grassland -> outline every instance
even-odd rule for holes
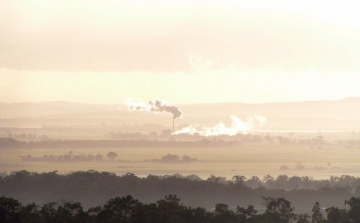
[[[93,169],[99,171],[106,171],[115,173],[121,175],[130,172],[140,176],[173,174],[178,173],[184,175],[196,174],[202,178],[207,178],[212,174],[229,178],[235,175],[243,175],[247,177],[255,176],[262,177],[269,174],[275,177],[279,175],[298,176],[311,176],[315,178],[327,178],[333,175],[338,176],[345,175],[360,176],[360,149],[347,149],[335,144],[330,145],[320,148],[313,148],[303,145],[285,145],[262,143],[255,143],[253,144],[243,144],[235,147],[227,148],[129,148],[77,149],[2,149],[0,155],[0,172],[5,172],[10,173],[11,171],[24,170],[38,172],[45,172],[57,170],[61,173],[67,173],[72,171]],[[103,155],[103,161],[79,162],[27,162],[22,160],[20,156],[25,156],[29,154],[33,157],[42,157],[45,155],[51,155],[56,156],[68,154],[71,150],[72,155],[89,154],[95,155],[99,154]],[[181,157],[185,155],[196,158],[199,161],[187,163],[176,163],[144,162],[144,160],[158,159],[170,153]],[[109,161],[106,154],[111,151],[118,154],[114,162]],[[281,165],[286,165],[289,170],[280,170]]]

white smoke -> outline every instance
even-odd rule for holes
[[[131,99],[126,99],[125,103],[130,111],[139,110],[140,110],[158,113],[165,112],[174,114],[173,115],[173,119],[180,118],[181,118],[182,114],[182,112],[179,107],[171,105],[168,102],[161,100],[158,99],[154,101],[149,101],[147,104],[141,101],[136,102]]]
[[[251,130],[255,128],[263,125],[267,120],[267,118],[262,116],[257,115],[253,116],[247,118],[245,122],[243,121],[239,118],[233,115],[229,117],[232,121],[231,127],[227,127],[221,122],[213,127],[198,127],[190,125],[190,126],[184,128],[173,133],[174,135],[183,134],[188,134],[192,135],[197,134],[201,136],[209,137],[212,136],[227,135],[231,136],[235,135],[239,133],[247,133]]]

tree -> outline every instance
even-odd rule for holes
[[[30,223],[34,223],[41,222],[41,220],[40,216],[38,212],[38,208],[39,206],[34,203],[30,203],[32,204],[29,204],[24,207],[23,206],[19,212],[20,217],[22,221],[23,222]]]
[[[310,216],[307,214],[299,214],[297,217],[297,222],[295,223],[310,223],[308,219],[310,219]]]
[[[289,177],[286,175],[280,175],[276,178],[275,183],[276,188],[286,188],[287,186]]]
[[[107,155],[108,159],[112,161],[114,161],[114,160],[117,156],[118,155],[114,152],[109,152]]]
[[[163,162],[168,162],[170,163],[175,162],[179,162],[180,158],[179,156],[175,155],[167,154],[167,155],[162,157],[161,160]]]
[[[40,215],[44,222],[53,222],[55,218],[56,210],[55,208],[56,204],[55,202],[49,202],[48,204],[44,204],[41,208],[39,212]]]
[[[291,207],[291,203],[287,200],[283,198],[277,198],[277,199],[270,197],[264,197],[263,195],[263,201],[266,208],[264,215],[266,222],[289,223],[295,220],[296,219],[296,215],[294,213],[295,208]]]
[[[102,210],[102,207],[100,206],[95,206],[97,207],[92,207],[88,209],[87,213],[89,214],[90,218],[92,218],[94,222],[96,220],[98,222],[104,222],[99,219],[97,219],[97,217]]]
[[[188,162],[197,161],[197,159],[195,158],[190,158],[189,156],[185,155],[182,157],[182,161],[184,162]]]
[[[0,222],[15,222],[20,221],[19,218],[20,217],[17,212],[21,209],[22,206],[20,202],[19,201],[12,198],[8,198],[3,196],[1,197],[0,198]]]
[[[236,216],[235,216],[233,211],[230,211],[228,206],[227,204],[219,203],[215,205],[215,215],[214,222],[219,223],[229,222],[233,222]]]
[[[226,182],[226,177],[220,177],[220,176],[218,177],[212,174],[211,174],[209,178],[206,179],[207,182],[218,183],[222,182]]]
[[[248,205],[248,207],[247,208],[241,207],[238,205],[236,208],[236,213],[238,216],[239,222],[248,222],[248,219],[251,218],[256,215],[257,212],[252,205]]]
[[[157,203],[157,207],[158,223],[165,223],[169,222],[178,223],[183,223],[182,215],[184,214],[185,208],[182,204],[178,203],[180,202],[180,198],[179,198],[175,195],[170,194],[165,196],[165,199],[162,199],[156,202]]]
[[[135,199],[130,195],[125,196],[127,197],[117,197],[109,200],[104,206],[103,210],[98,214],[102,214],[102,218],[108,219],[111,219],[116,222],[135,222],[138,216],[138,213],[142,205],[142,203]]]
[[[232,177],[232,179],[234,182],[234,183],[243,185],[243,184],[246,179],[246,177],[241,175],[236,175]]]
[[[274,178],[272,176],[268,175],[267,175],[263,177],[263,182],[267,184],[270,182],[274,182]]]
[[[172,202],[178,205],[179,205],[180,200],[181,199],[176,196],[177,195],[168,194],[170,195],[165,195],[165,200],[168,202]]]
[[[115,221],[113,220],[115,215],[113,211],[108,209],[107,209],[100,211],[96,216],[96,222],[110,222],[108,223]]]
[[[224,214],[230,210],[228,210],[228,206],[227,204],[219,203],[215,205],[215,213],[218,214]]]
[[[246,186],[253,188],[253,189],[256,188],[260,187],[262,184],[262,182],[259,177],[255,176],[252,176],[251,178],[246,181]]]
[[[55,217],[51,220],[55,220],[52,222],[59,222],[80,223],[89,223],[91,222],[91,218],[89,214],[83,211],[83,208],[80,202],[66,202],[63,206],[59,206],[56,212]]]
[[[347,223],[347,214],[345,209],[340,209],[336,207],[329,207],[331,208],[327,208],[326,210],[328,221],[330,223]]]
[[[192,214],[192,219],[194,223],[202,223],[209,222],[209,220],[208,220],[211,215],[203,208],[199,207],[195,208],[197,209],[193,209]]]
[[[350,206],[350,210],[348,212],[348,216],[351,222],[354,222],[359,223],[360,221],[360,197],[356,198],[357,197],[351,197],[351,199],[345,201],[345,204]]]
[[[312,218],[311,223],[320,223],[323,219],[323,215],[322,215],[319,202],[316,202],[312,209],[313,215],[312,213]]]

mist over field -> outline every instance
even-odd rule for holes
[[[360,16],[356,1],[286,1],[280,0],[258,1],[231,0],[135,1],[34,0],[22,1],[0,1],[0,222],[69,222],[104,223],[121,222],[146,223],[360,223],[360,57]]]
[[[112,198],[131,200],[133,195],[147,206],[155,202],[159,209],[164,197],[166,203],[173,193],[181,198],[181,205],[206,208],[215,219],[222,204],[241,217],[241,206],[252,204],[258,210],[256,217],[267,216],[272,201],[286,204],[295,219],[310,219],[307,214],[318,210],[318,214],[330,216],[338,208],[344,208],[344,204],[360,194],[360,118],[358,112],[360,99],[355,97],[332,101],[313,101],[254,104],[236,103],[189,104],[174,105],[160,99],[147,102],[126,100],[123,104],[94,104],[67,102],[13,103],[0,103],[0,188],[1,202],[20,202],[29,206],[33,201],[44,207],[34,210],[33,215],[54,202],[58,205],[58,212],[77,201],[88,210],[88,215],[97,218],[107,211]],[[96,207],[105,203],[97,212],[90,212]]]
[[[61,102],[27,103],[2,103],[0,109],[2,118],[0,135],[1,139],[0,171],[9,173],[13,171],[24,169],[37,172],[57,170],[61,173],[68,173],[72,171],[93,169],[99,171],[109,171],[120,175],[130,172],[139,176],[176,174],[195,174],[204,179],[213,174],[229,178],[239,174],[249,177],[254,176],[262,177],[268,175],[309,176],[320,179],[344,175],[359,176],[360,171],[359,158],[360,139],[359,126],[360,118],[353,108],[360,105],[360,98],[349,98],[336,101],[325,101],[255,104],[244,104],[240,103],[179,105],[184,117],[175,119],[170,109],[165,113],[158,110],[128,110],[126,105],[104,105]],[[169,154],[176,155],[174,162],[161,162],[161,158]],[[183,156],[197,159],[196,161],[180,162]],[[106,156],[111,151],[118,155],[112,161]],[[236,114],[235,122],[228,117]]]

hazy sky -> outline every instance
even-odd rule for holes
[[[130,1],[32,0],[23,1],[5,0],[0,2],[0,102],[47,101],[59,100],[94,103],[123,103],[127,97],[146,100],[158,98],[167,100],[172,103],[240,102],[259,103],[265,102],[334,99],[360,95],[360,15],[356,1],[280,1],[193,1]]]

